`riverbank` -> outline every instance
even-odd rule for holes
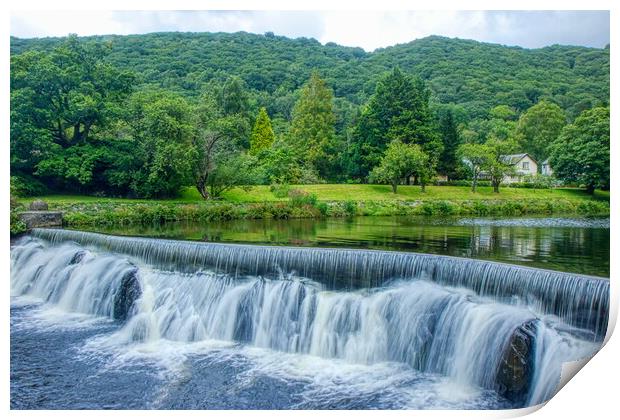
[[[466,187],[430,186],[424,194],[418,186],[400,186],[398,194],[389,193],[389,186],[377,185],[308,185],[290,187],[285,196],[267,186],[255,187],[248,191],[237,189],[228,192],[221,201],[203,201],[193,189],[186,189],[177,200],[160,200],[115,199],[84,196],[48,196],[40,198],[49,203],[50,210],[63,211],[65,225],[69,227],[83,227],[105,225],[149,224],[185,221],[202,221],[207,222],[238,219],[282,219],[369,216],[446,216],[450,215],[503,216],[570,214],[585,216],[609,216],[609,193],[597,191],[593,197],[578,189],[547,189],[537,190],[518,188],[503,188],[499,194],[493,193],[491,187],[481,187],[477,193],[473,193]],[[24,209],[32,199],[23,199],[18,201]]]

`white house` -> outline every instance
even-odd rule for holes
[[[522,153],[520,154],[505,155],[501,158],[507,163],[513,165],[515,171],[513,175],[507,176],[504,178],[503,183],[508,184],[516,182],[521,182],[525,176],[532,176],[537,174],[538,166],[537,162],[527,153]],[[548,163],[546,160],[543,164],[543,169],[546,162],[549,169]]]
[[[549,159],[547,159],[541,163],[541,171],[542,175],[550,176],[553,175],[553,171],[550,165]]]

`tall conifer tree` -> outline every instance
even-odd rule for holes
[[[443,147],[436,125],[428,104],[430,93],[421,79],[408,76],[398,68],[394,68],[392,72],[379,81],[374,94],[365,108],[354,131],[354,141],[351,150],[356,172],[353,176],[364,178],[369,174],[370,170],[378,164],[388,144],[393,140],[398,139],[407,144],[418,144],[429,157],[430,164],[436,166]]]
[[[290,130],[290,142],[307,165],[319,171],[323,176],[330,161],[330,149],[333,145],[335,134],[335,116],[333,108],[333,93],[324,80],[320,78],[318,72],[313,72],[309,80],[302,89],[300,97],[293,110],[293,117]]]
[[[270,148],[274,142],[275,138],[274,132],[272,128],[271,121],[266,110],[263,106],[260,110],[253,128],[250,143],[250,154],[255,155],[261,151]]]

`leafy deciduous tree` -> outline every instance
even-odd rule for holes
[[[138,196],[156,197],[176,196],[181,186],[190,184],[193,163],[197,157],[197,150],[193,143],[194,129],[191,119],[192,110],[189,104],[182,98],[169,92],[146,92],[134,95],[132,99],[130,114],[131,130],[136,146],[135,155],[139,163],[132,181],[132,188]]]
[[[492,137],[486,142],[484,146],[488,147],[492,155],[492,159],[487,162],[486,169],[488,171],[492,186],[495,193],[499,193],[499,188],[501,183],[505,177],[514,173],[514,168],[513,163],[506,159],[506,156],[512,154],[517,150],[518,146],[515,141],[510,139],[504,140]]]
[[[397,192],[397,187],[403,178],[416,174],[423,179],[422,186],[423,192],[429,176],[429,160],[428,156],[418,144],[405,144],[399,140],[393,140],[389,145],[381,159],[380,164],[374,168],[371,174],[370,179],[375,182],[386,182],[392,185],[393,194]]]
[[[487,144],[480,144],[466,143],[459,146],[457,153],[471,172],[472,180],[472,192],[476,192],[478,180],[481,172],[489,167],[490,163],[493,162],[494,158],[492,149]]]
[[[610,178],[610,112],[608,107],[598,107],[583,112],[572,124],[565,126],[560,135],[555,141],[550,149],[550,162],[555,175],[564,181],[585,184],[589,193],[593,193],[596,188],[609,188]]]
[[[548,148],[556,139],[559,135],[566,122],[566,116],[560,107],[553,103],[546,101],[541,101],[524,112],[519,119],[516,129],[516,136],[524,152],[528,153],[536,160],[541,163],[548,158]],[[539,172],[542,168],[542,165],[538,164]]]
[[[58,188],[88,188],[93,186],[97,157],[93,156],[88,157],[84,152],[95,155],[110,154],[105,150],[101,150],[102,143],[94,145],[92,132],[104,130],[109,124],[122,116],[122,103],[130,93],[134,77],[130,72],[119,70],[105,61],[107,50],[105,44],[87,43],[72,35],[49,52],[31,51],[11,58],[11,166],[14,171],[29,176],[33,174],[44,178]]]
[[[194,164],[194,183],[201,196],[205,199],[219,198],[223,192],[238,186],[247,188],[256,182],[256,157],[246,154],[244,148],[247,142],[247,118],[245,100],[241,82],[234,78],[226,82],[221,91],[228,92],[230,97],[223,101],[212,95],[213,90],[206,92],[195,110],[195,132],[193,142],[197,151],[197,158]],[[262,109],[255,127],[252,146],[256,148],[256,154],[269,145],[269,137],[273,138],[273,131],[266,111]]]

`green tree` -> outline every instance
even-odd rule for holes
[[[134,77],[130,72],[119,70],[106,61],[108,50],[103,44],[83,42],[75,36],[71,36],[48,52],[30,51],[11,57],[11,168],[15,174],[38,175],[59,188],[73,189],[88,188],[94,177],[95,157],[88,157],[88,162],[82,161],[86,150],[100,149],[102,144],[95,145],[94,132],[100,132],[123,115],[122,104],[130,93]],[[100,150],[99,154],[107,152]]]
[[[391,139],[397,138],[408,144],[418,144],[429,157],[430,165],[434,167],[437,163],[443,148],[435,121],[429,107],[430,92],[420,78],[409,77],[398,68],[394,68],[392,72],[383,77],[377,84],[375,92],[363,110],[353,134],[353,141],[351,155],[357,169],[352,175],[356,177],[365,178],[370,170],[378,164]]]
[[[553,103],[546,101],[541,101],[527,110],[519,119],[516,129],[516,135],[517,139],[524,151],[530,154],[539,164],[538,166],[539,172],[542,168],[541,163],[548,158],[548,148],[556,139],[559,135],[566,122],[566,116],[560,107]]]
[[[240,77],[232,75],[228,77],[223,83],[219,83],[214,80],[210,82],[208,87],[203,92],[199,101],[208,96],[214,101],[220,115],[236,121],[237,126],[232,139],[240,149],[250,149],[250,138],[252,130],[252,122],[253,118],[251,110],[250,97],[246,84]]]
[[[238,186],[248,191],[256,181],[255,171],[256,165],[256,158],[244,152],[240,153],[224,155],[219,157],[217,164],[209,174],[206,180],[206,185],[208,189],[210,198],[219,198],[225,192]]]
[[[237,185],[249,184],[254,182],[248,171],[251,166],[248,162],[254,163],[255,159],[244,156],[243,149],[236,140],[243,135],[244,128],[243,124],[244,118],[242,114],[227,114],[211,94],[207,93],[201,99],[199,104],[193,111],[195,120],[193,122],[194,129],[193,144],[196,150],[197,156],[193,166],[193,181],[198,191],[204,199],[216,198],[225,191]]]
[[[254,155],[258,154],[262,150],[270,148],[273,144],[275,140],[275,137],[269,117],[265,108],[263,106],[260,110],[255,122],[250,140],[250,154]]]
[[[371,173],[370,178],[373,182],[385,182],[391,184],[393,193],[397,193],[397,187],[403,179],[415,174],[419,176],[423,181],[420,183],[424,192],[426,183],[429,177],[429,158],[419,145],[413,144],[406,144],[399,140],[393,140],[389,145],[380,161],[379,165],[374,168]]]
[[[333,108],[333,93],[324,80],[320,78],[318,72],[313,72],[309,80],[301,90],[300,96],[294,107],[290,131],[290,142],[306,164],[319,171],[320,176],[325,175],[332,160],[329,151],[333,146],[336,119]]]
[[[494,192],[499,194],[499,188],[502,182],[505,177],[514,173],[514,166],[510,161],[506,159],[506,156],[510,154],[515,153],[518,147],[517,143],[511,139],[504,140],[492,137],[484,145],[489,148],[493,158],[488,161],[485,168],[488,172]]]
[[[487,169],[494,160],[493,150],[487,144],[480,144],[466,143],[459,146],[457,154],[462,160],[465,165],[470,171],[472,179],[472,192],[476,192],[478,180],[481,172]]]
[[[507,105],[499,105],[492,108],[489,112],[489,116],[493,119],[498,119],[506,121],[513,121],[517,119],[518,115],[515,109],[510,107]]]
[[[457,176],[458,159],[457,152],[460,142],[460,137],[452,111],[448,109],[439,119],[439,124],[443,147],[442,152],[439,158],[439,162],[437,168],[438,172],[447,176],[449,180],[455,179]]]
[[[257,156],[260,163],[257,178],[260,183],[267,184],[301,184],[304,173],[299,157],[287,142],[280,141],[276,141],[271,148],[262,150]]]
[[[197,152],[193,143],[194,133],[194,126],[191,118],[192,110],[187,101],[177,95],[164,91],[154,91],[135,94],[130,105],[130,114],[131,134],[135,144],[135,158],[139,163],[132,181],[132,189],[138,196],[151,197],[165,197],[176,196],[181,186],[190,184],[193,165],[197,157]]]
[[[587,191],[592,194],[596,188],[608,189],[610,182],[610,112],[608,107],[598,107],[583,112],[572,124],[565,126],[560,135],[554,142],[550,149],[550,163],[555,175],[566,182],[573,182],[586,185]]]
[[[245,84],[241,78],[237,76],[230,76],[221,87],[219,101],[223,114],[228,115],[236,115],[249,116],[250,105],[249,104],[249,96],[247,92]]]

